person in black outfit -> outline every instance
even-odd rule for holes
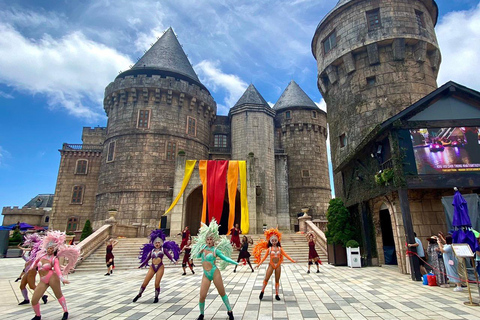
[[[245,259],[248,263],[250,267],[252,272],[254,272],[254,270],[251,264],[249,259],[250,257],[250,253],[248,252],[248,248],[249,244],[253,244],[253,241],[250,237],[250,240],[247,236],[243,236],[242,240],[242,244],[239,255],[237,261],[238,262],[240,262],[241,259]],[[236,265],[233,271],[235,273],[238,265]]]

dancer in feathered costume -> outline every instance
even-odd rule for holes
[[[218,230],[219,226],[213,218],[208,226],[203,223],[195,242],[192,247],[191,257],[201,258],[204,273],[201,285],[199,303],[200,314],[197,320],[201,320],[204,319],[204,314],[205,300],[212,280],[227,309],[227,313],[230,320],[234,319],[233,312],[226,294],[221,275],[220,270],[224,270],[227,264],[239,264],[230,258],[233,250],[226,236],[220,237]],[[218,257],[223,261],[220,261],[218,270],[215,264],[216,257]],[[215,246],[215,242],[219,242],[217,246]]]
[[[48,231],[43,239],[41,249],[37,254],[35,261],[31,267],[33,269],[38,268],[38,272],[40,276],[40,281],[35,290],[32,299],[32,306],[35,312],[35,317],[31,320],[41,320],[39,300],[50,285],[64,312],[62,320],[68,319],[68,312],[65,298],[62,293],[60,282],[64,284],[69,284],[68,280],[64,278],[74,267],[80,255],[79,249],[75,246],[66,246],[65,243],[66,236],[64,232],[56,231]],[[68,262],[62,269],[59,262],[59,257],[64,257]]]
[[[306,236],[308,242],[309,248],[309,255],[308,259],[309,259],[308,265],[308,269],[307,273],[310,273],[310,267],[314,262],[317,267],[317,273],[320,273],[319,268],[319,264],[323,264],[322,263],[317,252],[315,248],[315,236],[313,232],[308,232]]]
[[[24,298],[24,300],[18,304],[23,305],[31,303],[28,297],[27,283],[31,290],[35,290],[36,287],[35,280],[37,273],[36,268],[31,268],[32,264],[35,262],[37,253],[41,248],[42,241],[42,237],[36,233],[31,234],[26,234],[22,249],[29,251],[30,253],[26,260],[25,265],[23,271],[24,274],[21,278],[20,289]],[[47,302],[48,296],[43,294],[42,299],[45,305]]]
[[[270,256],[270,262],[266,272],[265,278],[263,282],[262,290],[259,296],[259,299],[262,300],[264,293],[265,289],[272,274],[275,270],[275,293],[276,291],[275,300],[281,300],[278,293],[279,287],[279,282],[281,274],[281,265],[283,261],[284,256],[291,261],[295,262],[292,258],[287,255],[281,246],[280,240],[282,235],[277,228],[272,228],[265,231],[264,234],[266,237],[267,241],[261,240],[255,244],[253,250],[253,254],[255,258],[255,262],[257,263],[256,269],[265,261],[268,256]],[[261,255],[263,250],[267,250],[265,255],[261,260]]]
[[[179,257],[180,248],[178,246],[174,241],[165,241],[166,237],[162,230],[158,229],[152,231],[149,237],[150,241],[141,248],[139,258],[141,262],[139,268],[148,267],[151,259],[151,263],[146,276],[138,293],[133,300],[134,303],[139,299],[152,278],[155,274],[155,295],[153,303],[157,303],[159,299],[158,298],[160,291],[160,283],[164,273],[163,255],[165,255],[175,264]]]

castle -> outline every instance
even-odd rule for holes
[[[64,144],[60,151],[61,159],[49,228],[63,230],[75,224],[80,230],[86,220],[90,218],[94,228],[100,227],[109,216],[109,210],[116,211],[116,219],[119,224],[138,228],[139,232],[159,226],[176,234],[189,225],[194,235],[199,226],[202,204],[202,185],[196,169],[184,194],[172,213],[161,218],[179,191],[182,181],[186,160],[247,160],[247,177],[250,232],[262,232],[263,225],[276,226],[285,231],[296,231],[297,215],[303,211],[317,219],[324,219],[331,193],[328,171],[326,143],[327,134],[326,113],[319,108],[293,80],[272,108],[252,84],[230,110],[228,116],[217,115],[216,104],[208,89],[201,83],[173,31],[170,27],[132,68],[119,74],[105,89],[104,108],[108,118],[107,128],[83,128],[82,144]],[[228,199],[226,199],[221,224],[225,227],[224,218],[228,216]],[[240,206],[236,205],[235,222],[240,222]]]

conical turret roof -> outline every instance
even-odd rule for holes
[[[276,103],[273,108],[276,111],[287,109],[297,108],[318,110],[319,108],[308,96],[299,86],[296,82],[292,80],[282,94]]]
[[[139,60],[131,69],[124,72],[117,77],[123,77],[129,75],[146,74],[148,75],[157,74],[169,76],[176,76],[183,79],[192,81],[204,87],[201,83],[176,36],[172,28],[170,26],[161,37],[156,42]]]
[[[234,106],[235,107],[248,104],[251,105],[264,105],[270,108],[269,104],[268,104],[258,91],[253,84],[250,84],[243,95],[242,95],[238,101]]]

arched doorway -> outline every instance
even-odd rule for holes
[[[379,213],[381,230],[382,234],[383,249],[385,260],[385,264],[390,265],[398,265],[397,259],[395,245],[394,237],[391,220],[390,213],[388,209],[382,209]]]
[[[191,192],[187,199],[186,205],[185,218],[185,226],[189,226],[192,235],[197,235],[198,231],[200,227],[203,203],[202,186],[199,186]],[[228,193],[225,191],[224,206],[223,204],[222,216],[219,230],[220,234],[226,234],[228,231],[229,203],[228,198]],[[234,224],[238,223],[240,226],[241,217],[241,213],[240,194],[237,189],[235,204],[235,219]],[[208,216],[208,206],[207,208],[207,218]]]

